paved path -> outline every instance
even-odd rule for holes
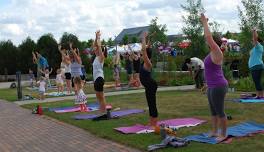
[[[67,100],[73,100],[74,98],[74,96],[65,96],[65,97],[47,98],[46,99],[42,101],[38,100],[34,100],[18,101],[15,102],[16,104],[21,105],[35,103],[40,103],[51,102]],[[193,85],[188,85],[186,86],[167,87],[162,87],[158,88],[158,91],[172,91],[187,90],[191,90],[195,88],[195,86]],[[137,90],[119,91],[113,92],[109,92],[105,93],[105,96],[111,96],[120,95],[129,94],[142,93],[146,91],[143,89],[139,89]],[[92,98],[96,97],[95,94],[88,94],[88,98]]]
[[[0,82],[0,89],[6,89],[10,88],[10,85],[15,82],[17,82],[15,81],[13,82]],[[22,86],[25,86],[29,84],[31,82],[29,81],[21,81]]]
[[[127,147],[113,142],[96,137],[85,131],[74,126],[72,126],[44,116],[33,115],[30,111],[19,107],[18,105],[0,100],[0,152],[138,152],[138,150]]]

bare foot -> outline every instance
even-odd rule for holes
[[[223,135],[219,136],[215,139],[219,142],[225,141],[224,140],[228,137],[226,136],[221,136]]]

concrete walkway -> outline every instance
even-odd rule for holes
[[[65,97],[61,97],[47,98],[46,99],[42,101],[38,100],[34,100],[18,101],[15,102],[16,104],[21,105],[36,103],[56,102],[58,101],[69,100],[73,100],[74,98],[74,96],[63,96]],[[162,87],[158,88],[158,91],[174,91],[187,90],[191,90],[195,88],[195,86],[193,85],[188,85],[186,86],[167,87]],[[139,89],[137,90],[119,91],[113,92],[109,92],[105,93],[105,96],[113,96],[118,95],[131,94],[142,93],[146,91],[143,89]],[[88,98],[94,98],[96,97],[95,94],[87,94]]]
[[[16,81],[12,82],[0,82],[0,89],[6,89],[10,88],[10,85],[15,82],[16,84]],[[24,86],[28,85],[30,82],[31,81],[21,81],[21,85]]]
[[[74,126],[66,124],[45,116],[40,116],[31,114],[31,111],[21,108],[17,105],[13,103],[7,102],[0,100],[0,152],[139,152],[139,150],[133,149],[126,146],[115,143],[114,142],[96,137],[88,132]]]

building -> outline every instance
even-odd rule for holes
[[[136,37],[139,39],[142,37],[144,32],[148,32],[150,27],[151,26],[142,26],[144,27],[139,27],[131,28],[123,29],[120,34],[116,37],[114,41],[116,41],[114,42],[118,44],[122,43],[123,39],[123,38],[126,34],[129,38]]]
[[[144,32],[148,32],[150,27],[151,26],[142,26],[144,27],[139,27],[123,29],[120,34],[116,37],[114,41],[115,41],[116,44],[121,44],[123,40],[123,38],[126,34],[129,38],[130,39],[134,37],[137,37],[139,41],[141,37],[142,37]],[[182,39],[186,38],[186,36],[182,34],[178,34],[176,35],[168,35],[168,42],[174,42],[178,39]]]

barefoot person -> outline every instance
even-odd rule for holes
[[[142,54],[143,62],[144,62],[140,69],[140,80],[145,89],[145,93],[149,109],[150,121],[150,125],[154,127],[158,126],[157,125],[158,111],[157,112],[156,102],[156,98],[157,84],[155,80],[151,77],[152,64],[151,59],[152,52],[150,46],[146,47],[146,41],[147,33],[144,33],[144,36],[142,42]]]
[[[115,80],[115,87],[116,89],[120,89],[121,88],[120,75],[121,68],[120,67],[120,56],[119,52],[115,51],[114,52],[113,61],[112,61],[114,65],[113,74],[113,76]]]
[[[70,45],[70,62],[71,60],[70,69],[71,73],[72,87],[74,88],[75,94],[76,96],[78,92],[77,93],[77,88],[78,87],[74,86],[74,82],[73,81],[75,77],[80,77],[83,81],[84,79],[81,68],[82,66],[82,62],[79,51],[77,47],[73,47],[73,43],[68,44]]]
[[[255,87],[257,91],[256,96],[256,98],[260,98],[264,97],[263,89],[261,84],[261,80],[263,68],[263,62],[262,58],[263,54],[263,46],[260,44],[262,41],[258,36],[256,29],[253,29],[253,41],[254,47],[251,51],[250,53],[250,57],[248,63],[249,68],[252,75],[253,80],[255,84]]]
[[[98,102],[99,100],[100,106],[100,110],[101,112],[105,112],[106,110],[106,105],[104,93],[104,74],[103,67],[105,56],[103,51],[102,50],[101,42],[100,38],[101,34],[100,31],[97,31],[96,34],[96,36],[94,44],[94,52],[96,56],[94,60],[92,66],[93,64],[93,71],[94,87],[95,92],[96,90],[96,95]]]
[[[61,54],[62,61],[61,64],[61,69],[63,66],[64,70],[64,76],[66,80],[67,93],[70,94],[71,94],[72,90],[71,81],[71,60],[69,54],[67,52],[65,47],[61,47],[61,45],[59,45],[58,48]]]
[[[210,53],[207,56],[204,61],[205,67],[205,78],[208,88],[208,92],[207,92],[209,104],[210,105],[212,124],[212,130],[210,135],[208,136],[216,136],[218,141],[223,141],[226,137],[227,121],[226,116],[224,110],[224,99],[227,92],[227,89],[228,83],[224,76],[222,69],[223,59],[223,54],[220,48],[222,42],[221,41],[220,37],[216,38],[218,37],[213,38],[208,26],[208,20],[203,13],[202,15],[201,13],[201,21],[204,28],[204,32],[207,43],[209,46]],[[218,126],[221,130],[220,134],[218,134]]]

